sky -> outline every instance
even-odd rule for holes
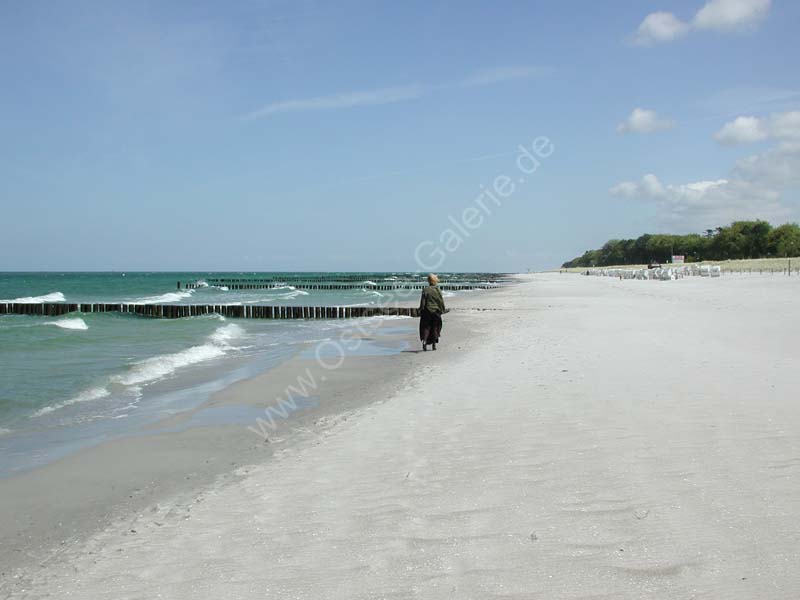
[[[610,239],[650,233],[696,233],[743,218],[762,218],[776,224],[800,219],[800,35],[800,3],[788,0],[650,0],[477,2],[287,1],[233,2],[54,2],[2,3],[0,13],[0,270],[355,270],[526,271],[552,268]]]

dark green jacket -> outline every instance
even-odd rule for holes
[[[422,290],[420,305],[420,311],[426,310],[429,312],[441,315],[445,312],[445,303],[440,289],[435,285],[429,285]]]

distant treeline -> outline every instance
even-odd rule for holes
[[[562,268],[579,267],[590,267],[635,264],[646,264],[652,261],[663,263],[669,262],[672,255],[684,255],[687,262],[718,260],[800,256],[800,226],[795,223],[788,223],[774,228],[766,221],[735,221],[728,226],[709,229],[701,234],[675,235],[657,234],[645,234],[636,239],[610,240],[599,249],[586,251],[583,255],[563,264]]]

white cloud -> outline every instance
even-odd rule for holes
[[[550,70],[549,68],[537,66],[505,66],[479,71],[473,74],[462,81],[462,85],[471,86],[476,86],[489,85],[505,81],[531,78],[547,74]]]
[[[711,181],[700,181],[692,183],[675,185],[664,185],[654,174],[646,174],[639,182],[631,181],[622,182],[610,188],[610,193],[615,196],[636,199],[654,200],[668,204],[700,205],[713,195],[718,193],[731,183],[727,179],[722,179]]]
[[[727,123],[713,136],[717,141],[723,144],[731,144],[753,142],[765,140],[768,136],[761,119],[751,116],[741,116],[732,121]]]
[[[709,0],[697,12],[690,22],[683,21],[671,12],[660,11],[648,14],[640,24],[632,39],[635,44],[647,46],[659,43],[672,41],[694,30],[712,30],[726,32],[751,29],[767,17],[771,4],[771,0]]]
[[[617,131],[620,133],[639,133],[646,134],[673,128],[676,125],[674,121],[666,119],[660,119],[655,111],[636,107],[626,120],[617,125]]]
[[[251,119],[269,116],[280,113],[331,109],[386,104],[419,98],[422,94],[422,87],[417,84],[408,86],[385,88],[363,91],[357,91],[339,94],[271,103],[249,114],[246,118]]]
[[[650,45],[673,40],[686,34],[690,29],[689,25],[677,18],[674,14],[667,12],[655,12],[646,16],[638,28],[633,40],[637,45]]]
[[[717,141],[727,145],[756,142],[768,139],[789,140],[800,140],[800,111],[790,111],[782,113],[775,113],[767,117],[741,116],[725,124],[714,136]]]
[[[734,220],[758,218],[778,221],[787,217],[792,212],[778,201],[781,194],[758,181],[730,179],[707,180],[681,184],[663,184],[654,174],[647,174],[639,181],[626,181],[613,186],[609,191],[611,195],[655,204],[659,218],[666,224],[684,229],[688,228],[698,230],[708,226],[722,225]]]
[[[698,11],[693,20],[694,27],[701,29],[709,29],[721,31],[731,31],[751,28],[767,17],[772,0],[710,0]]]

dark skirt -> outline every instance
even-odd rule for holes
[[[441,315],[424,310],[420,314],[420,322],[419,326],[420,340],[425,344],[433,344],[438,343],[441,332],[442,326],[443,325]]]

